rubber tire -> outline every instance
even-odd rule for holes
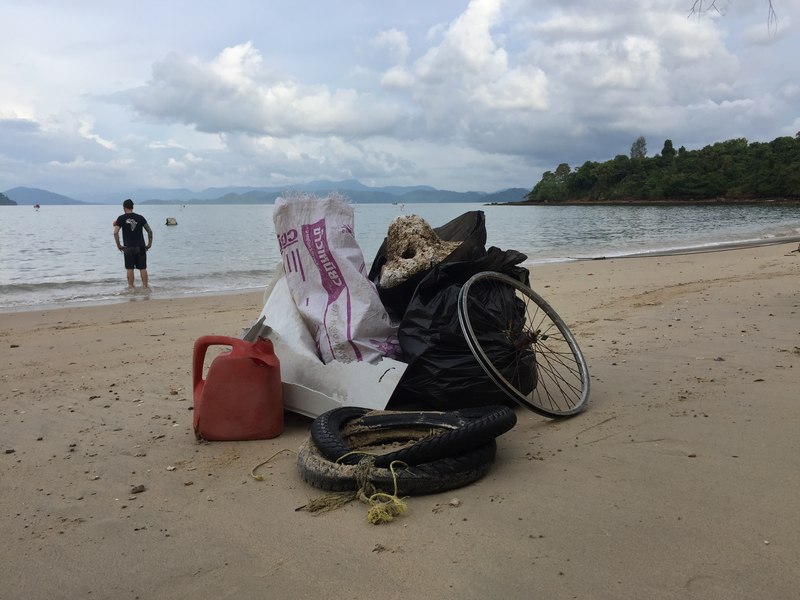
[[[409,496],[439,493],[464,486],[474,482],[487,473],[493,463],[496,452],[496,440],[459,455],[405,468],[399,466],[395,468],[398,496]],[[314,487],[328,491],[349,491],[358,489],[356,474],[357,465],[340,464],[329,460],[322,455],[310,436],[299,449],[297,463],[301,479]],[[394,493],[394,480],[390,469],[374,467],[369,480],[375,487],[387,493]]]
[[[342,407],[331,410],[316,418],[311,427],[311,437],[322,455],[327,459],[347,464],[356,464],[362,458],[358,455],[344,456],[353,450],[342,434],[342,428],[349,422],[369,430],[407,429],[420,428],[445,428],[449,431],[429,435],[409,446],[378,456],[375,461],[375,467],[387,467],[393,461],[400,460],[409,465],[417,465],[459,454],[486,444],[515,426],[517,419],[512,409],[504,406],[487,406],[448,412],[424,411],[384,411],[370,413],[367,409],[352,407]]]

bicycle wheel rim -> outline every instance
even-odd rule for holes
[[[475,275],[466,282],[459,293],[458,314],[463,334],[474,356],[485,372],[512,400],[531,410],[546,417],[564,417],[576,414],[585,409],[589,393],[589,375],[585,360],[574,337],[562,319],[544,299],[526,285],[501,273],[483,272]],[[486,311],[486,298],[503,305],[501,314],[518,314],[520,323],[508,324],[506,330],[499,326],[492,331],[481,331],[478,324]],[[502,364],[498,364],[497,349],[491,347],[492,338],[496,343],[498,334],[504,334],[508,355]],[[533,389],[527,389],[532,381]]]

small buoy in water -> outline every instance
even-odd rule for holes
[[[166,219],[166,223],[164,223],[168,226],[175,226],[178,224],[176,219],[173,217],[169,217],[167,218]]]

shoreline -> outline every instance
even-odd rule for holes
[[[284,433],[270,441],[198,443],[192,429],[192,344],[207,334],[237,336],[256,319],[263,305],[262,292],[0,314],[0,340],[5,349],[0,366],[0,514],[2,593],[21,598],[168,598],[240,596],[290,598],[351,597],[530,598],[532,588],[545,598],[701,600],[712,598],[793,598],[798,578],[800,467],[797,440],[800,405],[795,400],[800,362],[800,257],[795,244],[763,245],[696,254],[530,265],[532,287],[551,304],[572,330],[587,360],[592,382],[588,410],[570,419],[550,420],[519,408],[517,426],[499,438],[495,464],[479,482],[442,494],[407,498],[408,512],[385,526],[366,522],[366,506],[357,502],[318,517],[294,509],[323,494],[300,480],[293,455],[309,434],[310,419],[286,412]],[[269,458],[259,482],[251,476],[252,469]]]
[[[700,246],[689,247],[671,250],[644,252],[595,257],[576,257],[572,260],[602,260],[622,258],[637,258],[679,256],[694,254],[702,254],[712,252],[720,252],[739,249],[756,248],[764,246],[768,246],[790,244],[796,243],[800,244],[800,236],[783,236],[775,238],[743,241],[722,242]]]
[[[649,200],[634,199],[626,200],[579,200],[544,202],[531,202],[527,201],[509,202],[494,202],[488,204],[494,206],[545,206],[549,207],[566,206],[762,206],[766,205],[779,206],[800,206],[800,198],[768,198],[764,199],[745,199],[741,200],[721,199],[693,200],[681,200],[671,199]]]
[[[6,314],[25,313],[33,311],[51,311],[65,309],[95,308],[100,306],[121,305],[130,303],[173,300],[190,300],[194,298],[257,294],[263,295],[268,285],[257,288],[247,288],[228,290],[208,291],[188,294],[162,295],[153,296],[153,292],[145,292],[138,285],[135,292],[124,295],[111,299],[92,300],[35,305],[30,305],[22,307],[6,307],[0,306],[0,315]]]
[[[198,293],[170,295],[167,291],[163,297],[157,287],[155,292],[144,292],[138,286],[135,293],[120,294],[118,297],[99,300],[85,300],[68,303],[0,307],[0,315],[38,311],[47,311],[71,308],[90,308],[98,306],[124,304],[135,302],[145,302],[162,300],[185,299],[258,293],[263,294],[268,287],[268,283],[262,287],[200,292]],[[604,256],[572,256],[545,262],[524,261],[523,265],[530,269],[540,265],[557,265],[577,261],[588,261],[673,256],[724,251],[741,248],[751,248],[795,243],[800,245],[800,235],[795,235],[742,241],[720,242],[699,246],[692,246],[660,251],[645,251]]]

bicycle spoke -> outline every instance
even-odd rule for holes
[[[576,342],[566,326],[550,305],[528,287],[502,274],[487,271],[474,276],[462,287],[458,308],[462,329],[469,346],[484,371],[507,395],[528,408],[547,416],[569,416],[583,409],[588,398],[589,384],[588,371]],[[495,363],[489,356],[498,357],[497,338],[492,336],[499,332],[505,337],[509,355]],[[494,331],[476,332],[472,322],[486,328],[496,316],[492,311],[505,316],[506,321]]]

